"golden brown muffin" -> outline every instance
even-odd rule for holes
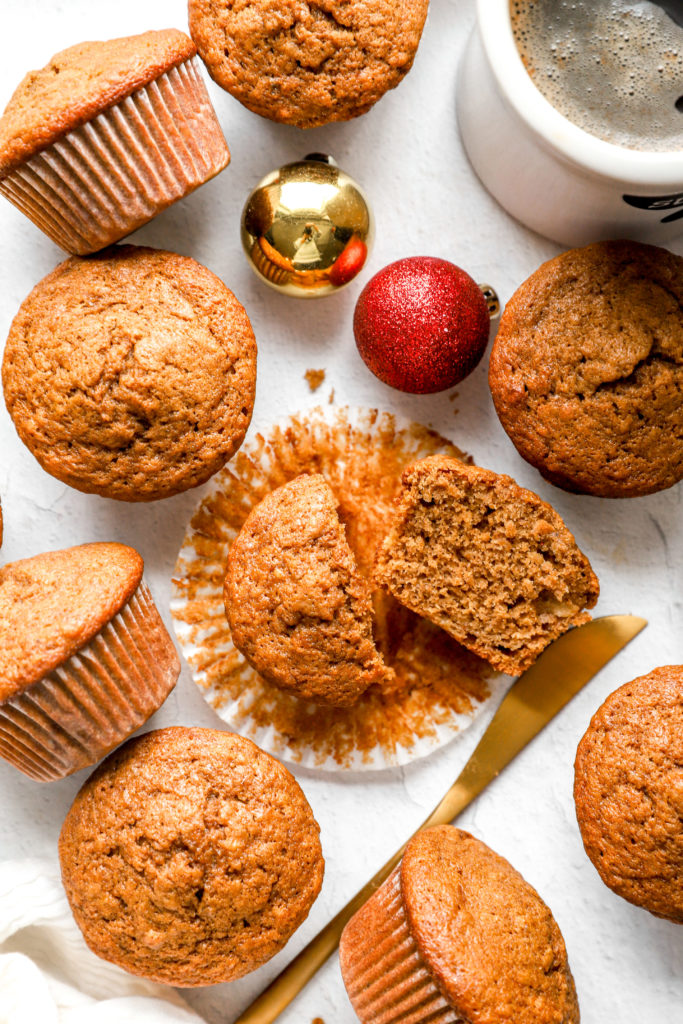
[[[635,497],[668,488],[683,478],[683,258],[660,248],[627,241],[610,241],[571,250],[542,265],[515,293],[504,311],[491,354],[489,381],[495,407],[503,426],[519,453],[551,482],[567,490],[608,497]]]
[[[352,118],[364,113],[390,89],[398,85],[413,63],[427,13],[428,0],[319,0],[314,5],[295,0],[247,0],[236,5],[226,0],[189,0],[189,30],[213,79],[248,108],[263,117],[304,128]]]
[[[340,966],[349,997],[362,1024],[456,1024],[579,1024],[579,1006],[562,936],[551,912],[536,892],[507,861],[469,834],[448,825],[427,829],[410,840],[398,868],[347,924],[340,943]]]
[[[147,501],[167,497],[203,483],[231,457],[242,442],[251,418],[255,390],[256,346],[249,319],[239,301],[215,275],[193,260],[170,252],[122,245],[87,260],[76,257],[66,260],[32,290],[13,321],[5,349],[2,374],[6,404],[19,435],[47,472],[76,489],[126,501]]]
[[[180,671],[178,656],[143,579],[143,560],[134,549],[117,543],[94,543],[43,554],[5,565],[0,571],[0,754],[38,782],[60,778],[95,762],[139,727],[160,706],[174,686]]]
[[[371,593],[367,582],[358,570],[337,512],[337,501],[321,474],[299,476],[267,495],[250,513],[229,552],[224,594],[226,612],[235,646],[265,679],[301,698],[342,708],[354,704],[371,683],[381,681],[388,673],[373,642]]]
[[[683,665],[657,668],[614,691],[596,712],[576,751],[574,794],[577,816],[585,849],[605,884],[624,899],[657,915],[683,924],[683,796],[682,777],[683,755]]]
[[[320,890],[324,867],[317,825],[308,802],[293,776],[279,763],[247,739],[223,731],[177,727],[158,730],[132,740],[109,757],[89,778],[75,799],[62,828],[59,844],[63,883],[76,921],[93,952],[135,974],[177,986],[196,986],[234,980],[262,965],[282,948],[307,915]]]
[[[404,472],[394,520],[377,558],[374,579],[406,607],[432,621],[500,671],[517,674],[525,670],[554,638],[591,618],[584,608],[595,606],[599,593],[598,581],[570,531],[552,507],[508,477],[439,454],[412,464]]]
[[[0,191],[58,244],[70,252],[84,254],[103,248],[130,232],[223,169],[231,158],[201,77],[194,44],[186,34],[170,28],[102,42],[82,42],[55,55],[44,68],[28,73],[15,91],[0,121]]]

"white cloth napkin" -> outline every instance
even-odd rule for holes
[[[42,860],[0,861],[0,1024],[157,1024],[201,1024],[200,1018],[189,1009],[173,989],[140,979],[97,957],[88,949],[72,917],[55,864]]]

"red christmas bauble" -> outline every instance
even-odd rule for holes
[[[439,392],[458,384],[476,367],[484,352],[489,338],[490,318],[486,301],[478,284],[464,271],[446,260],[430,257],[412,257],[396,261],[378,272],[367,284],[359,297],[354,314],[354,334],[360,355],[371,371],[383,382],[403,392],[422,394]]]

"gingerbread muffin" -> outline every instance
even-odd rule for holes
[[[316,703],[344,707],[352,705],[371,684],[390,674],[374,644],[371,595],[368,583],[359,572],[337,512],[337,501],[323,476],[304,474],[271,492],[252,510],[230,549],[224,591],[226,612],[235,646],[265,679],[299,697]]]
[[[340,965],[347,993],[362,1024],[457,1024],[579,1024],[579,1006],[562,936],[551,912],[536,892],[507,861],[469,834],[450,826],[439,826],[422,831],[409,842],[399,866],[347,925],[340,942]]]
[[[558,514],[536,495],[518,485],[509,477],[463,463],[447,456],[437,455],[414,463],[404,471],[394,521],[378,554],[374,579],[406,607],[435,623],[500,671],[517,674],[529,667],[547,645],[566,630],[591,618],[584,609],[595,606],[600,588],[589,562]]]
[[[294,0],[250,0],[236,5],[226,0],[189,0],[189,30],[213,79],[253,112],[273,120],[305,128],[351,119],[364,113],[391,88],[396,87],[412,66],[427,14],[428,0],[322,0],[314,5]]]
[[[242,443],[251,418],[255,390],[256,344],[247,313],[222,281],[195,260],[160,250],[122,245],[89,259],[68,258],[32,290],[12,323],[4,354],[2,376],[6,405],[20,437],[48,473],[79,490],[127,501],[147,501],[167,497],[202,483],[225,464]]]
[[[143,560],[134,549],[117,543],[94,543],[42,554],[6,565],[0,569],[0,755],[37,781],[56,780],[95,762],[138,728],[160,706],[175,685],[180,669],[178,657],[143,578]]]
[[[683,924],[683,791],[681,767],[683,763],[683,666],[660,667],[614,691],[597,711],[578,747],[575,765],[574,795],[577,815],[585,850],[606,885],[623,898],[657,916]]]
[[[202,78],[194,44],[186,34],[170,28],[102,42],[82,42],[55,55],[42,70],[29,72],[16,90],[0,120],[0,191],[61,247],[75,254],[93,253],[128,234],[223,169],[231,158]]]
[[[635,497],[668,488],[683,478],[683,258],[663,249],[628,241],[610,241],[571,250],[544,264],[518,289],[506,307],[491,354],[489,382],[499,419],[520,454],[551,482],[569,491],[607,497]]]
[[[58,844],[63,882],[76,921],[93,952],[133,973],[159,982],[188,987],[230,981],[256,969],[277,953],[306,917],[321,888],[324,867],[317,824],[308,803],[296,780],[280,763],[240,736],[208,729],[175,727],[155,731],[134,739],[110,756],[89,778],[76,797],[63,826]]]

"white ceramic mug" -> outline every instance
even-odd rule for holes
[[[511,215],[534,230],[565,245],[576,246],[607,238],[626,237],[647,242],[664,243],[683,232],[683,151],[656,152],[628,149],[602,140],[582,130],[557,111],[539,91],[526,71],[516,45],[511,24],[509,0],[477,0],[477,21],[460,66],[457,100],[458,121],[465,148],[473,167],[486,188]]]

